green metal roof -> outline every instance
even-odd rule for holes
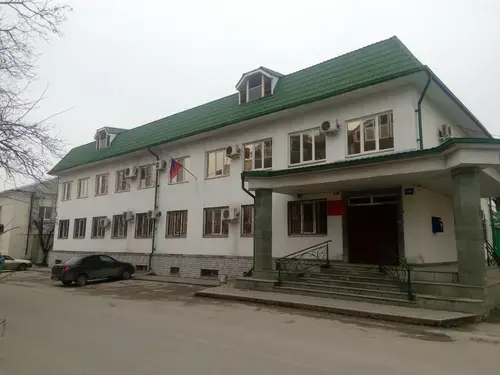
[[[237,93],[214,101],[152,122],[118,134],[109,148],[96,150],[94,142],[74,148],[48,173],[53,174],[75,167],[156,146],[247,120],[330,97],[412,73],[423,68],[422,64],[416,59],[397,37],[393,37],[296,72],[280,77],[273,95],[240,105]]]
[[[322,171],[349,167],[396,160],[440,154],[444,149],[457,144],[485,144],[500,145],[500,139],[488,138],[451,138],[437,147],[420,150],[414,150],[390,153],[388,154],[362,157],[351,159],[345,159],[330,163],[320,164],[308,166],[276,170],[254,171],[248,171],[242,172],[242,178],[251,177],[263,178],[284,176],[289,175]]]

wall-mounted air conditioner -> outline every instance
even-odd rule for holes
[[[138,169],[136,166],[130,166],[125,169],[125,178],[130,179],[134,179],[137,177]]]
[[[157,160],[156,163],[156,170],[160,171],[164,171],[166,169],[167,163],[165,160]]]
[[[236,208],[230,208],[223,209],[222,215],[222,219],[227,221],[231,221],[236,220],[239,218],[240,214],[239,210]]]
[[[227,157],[234,159],[239,158],[240,156],[240,147],[237,145],[232,145],[227,147],[225,152]]]
[[[440,129],[438,129],[438,137],[440,142],[444,142],[451,138],[452,138],[452,133],[450,125],[446,124],[442,124]]]
[[[340,125],[337,119],[334,121],[324,121],[320,126],[320,133],[321,133],[329,135],[333,135],[337,134],[340,130]]]
[[[134,213],[131,211],[126,211],[122,213],[123,218],[125,221],[129,221],[134,219]]]
[[[106,228],[111,224],[111,220],[108,218],[107,217],[99,219],[99,226],[105,228]]]
[[[149,219],[158,219],[161,215],[161,211],[159,210],[148,210],[147,215]]]

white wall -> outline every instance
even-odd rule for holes
[[[5,224],[5,233],[0,236],[0,253],[9,255],[16,258],[21,258],[25,257],[27,228],[28,222],[30,195],[18,192],[12,192],[5,196],[0,196],[0,223]]]
[[[414,195],[403,195],[405,253],[408,263],[434,263],[453,262],[457,261],[457,254],[455,236],[453,202],[451,198],[422,187],[414,187]],[[444,233],[432,233],[432,229],[431,220],[432,216],[440,217],[443,221]]]
[[[240,237],[240,223],[230,224],[229,238],[202,238],[203,207],[232,206],[239,207],[244,204],[250,204],[254,201],[241,189],[242,158],[231,161],[231,176],[205,180],[205,155],[207,151],[269,138],[273,140],[273,169],[285,169],[289,167],[288,134],[294,132],[318,127],[323,121],[339,119],[340,122],[390,110],[393,111],[394,123],[395,151],[416,149],[415,107],[417,92],[410,85],[359,99],[309,111],[305,109],[300,115],[290,116],[237,131],[221,130],[217,135],[190,143],[186,142],[180,145],[167,144],[159,152],[162,159],[190,156],[189,168],[199,180],[187,175],[189,182],[175,185],[168,185],[168,171],[161,174],[159,193],[159,204],[163,216],[158,220],[157,253],[252,256],[253,250],[253,238]],[[54,250],[148,253],[151,249],[151,239],[134,239],[134,223],[129,223],[128,239],[111,239],[109,228],[104,239],[90,239],[92,217],[105,215],[109,217],[127,210],[139,213],[153,208],[153,189],[137,189],[137,182],[133,183],[130,192],[114,193],[116,171],[131,165],[140,165],[155,162],[153,156],[145,152],[138,156],[103,162],[97,165],[62,175],[60,179],[60,188],[65,181],[73,181],[72,199],[68,201],[58,201],[58,219],[70,219],[69,239],[55,239]],[[273,198],[273,256],[278,257],[329,239],[333,239],[332,252],[340,260],[342,252],[341,217],[328,217],[329,228],[327,237],[289,237],[287,233],[287,201],[296,197],[275,194]],[[166,210],[188,210],[188,226],[186,238],[165,239]],[[346,131],[344,126],[339,134],[327,137],[327,163],[346,158]],[[110,186],[108,196],[94,196],[95,175],[110,172]],[[86,240],[72,239],[74,218],[87,217]],[[76,199],[77,179],[90,177],[89,198]]]
[[[424,148],[430,148],[438,146],[440,144],[438,136],[438,131],[444,123],[451,127],[452,137],[456,138],[467,137],[463,130],[459,127],[457,123],[439,109],[435,103],[425,98],[422,103],[422,119],[423,141]]]

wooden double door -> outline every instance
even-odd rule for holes
[[[398,264],[398,227],[399,205],[395,203],[390,204],[349,206],[347,212],[348,251],[350,263],[375,264],[379,264],[380,260],[383,264]]]

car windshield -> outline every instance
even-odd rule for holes
[[[64,262],[64,264],[69,265],[75,265],[80,264],[83,258],[84,257],[73,257]]]

